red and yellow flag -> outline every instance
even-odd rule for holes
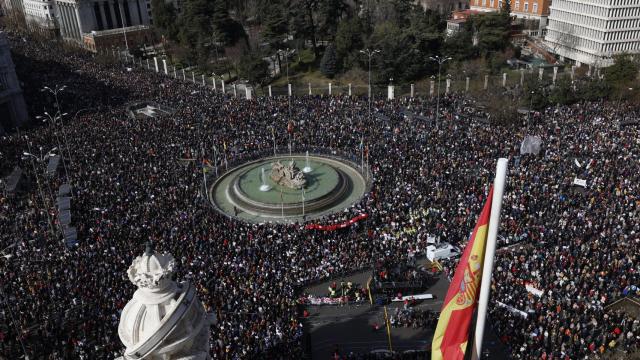
[[[480,288],[487,237],[487,233],[491,209],[491,203],[493,188],[491,188],[486,202],[468,243],[461,257],[445,299],[432,343],[432,360],[462,360],[465,356],[472,317],[477,304]]]

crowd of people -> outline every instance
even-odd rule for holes
[[[637,350],[640,343],[639,322],[606,306],[622,297],[624,288],[640,284],[637,266],[640,247],[638,212],[639,134],[636,126],[618,127],[617,119],[638,116],[631,108],[596,102],[549,108],[537,115],[536,121],[499,126],[477,122],[464,115],[475,111],[473,99],[461,93],[442,96],[438,123],[400,115],[406,108],[431,120],[435,119],[435,98],[375,99],[371,117],[366,98],[309,96],[291,98],[291,109],[286,97],[262,97],[249,101],[135,66],[101,59],[91,54],[61,48],[60,44],[9,34],[15,61],[32,114],[55,113],[55,98],[38,90],[44,86],[67,85],[58,96],[63,121],[19,130],[0,139],[2,176],[19,165],[32,184],[25,193],[0,197],[0,250],[1,278],[0,357],[13,359],[26,353],[30,359],[112,359],[123,352],[117,333],[120,312],[135,290],[124,274],[134,257],[141,255],[145,241],[154,240],[159,250],[172,253],[179,264],[177,278],[193,281],[207,310],[216,314],[218,321],[211,328],[211,354],[214,359],[289,359],[303,357],[301,312],[296,301],[304,284],[358,269],[371,269],[377,261],[404,263],[423,254],[431,237],[463,247],[484,203],[498,157],[510,158],[510,170],[502,208],[501,245],[496,257],[490,310],[491,326],[515,359],[576,359],[611,352]],[[240,162],[273,148],[272,127],[279,150],[286,152],[289,111],[295,126],[293,133],[294,152],[319,147],[359,156],[361,138],[368,149],[373,180],[372,190],[348,210],[313,221],[338,224],[366,212],[368,219],[336,232],[307,231],[301,224],[247,223],[215,211],[202,194],[201,158],[217,164]],[[78,231],[78,247],[67,250],[59,234],[53,234],[46,217],[56,218],[54,201],[36,190],[36,179],[53,190],[68,180],[73,185],[72,216]],[[65,148],[68,173],[45,179],[44,164],[22,156],[23,151],[55,148]],[[172,116],[131,120],[125,106],[134,101],[153,101],[177,110]],[[526,135],[539,135],[544,143],[539,155],[520,155],[520,143]],[[398,324],[433,324],[432,316],[407,317],[398,315]],[[573,185],[575,177],[586,180],[587,187]],[[451,271],[456,264],[444,262],[445,270]]]

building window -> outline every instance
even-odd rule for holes
[[[535,2],[533,4],[533,12],[537,14],[538,12],[538,4],[539,3]]]
[[[482,0],[482,6],[485,7],[486,7],[487,3],[487,1],[486,0]]]
[[[499,0],[498,4],[498,8],[502,9],[503,3],[503,1],[501,0]]]
[[[518,10],[519,10],[520,6],[520,1],[518,0],[515,2],[515,9]]]
[[[494,7],[494,0],[490,0],[490,6],[493,7]]]
[[[524,4],[524,12],[528,12],[529,10],[529,4],[530,3],[526,2]]]

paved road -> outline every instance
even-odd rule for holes
[[[309,335],[312,359],[317,360],[330,359],[334,350],[338,348],[343,355],[350,352],[368,352],[373,350],[389,348],[386,332],[384,328],[384,307],[372,306],[367,303],[363,305],[327,306],[308,306],[310,315],[305,321],[305,332]],[[425,350],[430,349],[434,329],[392,328],[392,346],[394,351],[417,350]],[[443,277],[426,292],[434,294],[434,299],[421,301],[415,308],[428,309],[439,312],[449,284],[447,279]],[[489,329],[485,332],[488,336],[484,347],[490,351],[488,358],[499,360],[507,358],[503,347]],[[321,283],[307,288],[307,292],[316,296],[326,296],[328,287],[332,281],[340,282],[341,278]],[[371,271],[362,271],[351,276],[345,277],[344,281],[351,281],[357,284],[365,285]],[[388,312],[393,313],[397,307],[402,307],[402,303],[393,303],[388,306]],[[380,330],[374,332],[373,327],[375,323],[381,325]]]

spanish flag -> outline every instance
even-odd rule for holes
[[[477,304],[480,288],[491,207],[491,201],[493,193],[493,188],[491,188],[488,195],[487,200],[467,245],[461,257],[444,301],[432,343],[432,360],[462,360],[465,355],[472,318]]]

